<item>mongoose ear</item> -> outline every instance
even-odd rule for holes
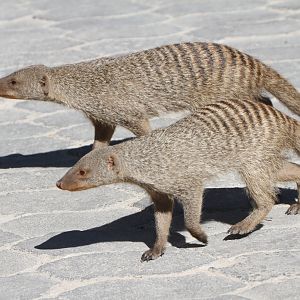
[[[120,172],[120,168],[119,161],[117,155],[114,154],[110,154],[107,159],[107,166],[108,170],[110,170],[116,172],[118,174]]]
[[[40,81],[40,84],[44,93],[45,96],[48,96],[49,92],[49,79],[47,75],[43,75]]]

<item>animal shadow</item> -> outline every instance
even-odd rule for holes
[[[35,167],[72,167],[80,158],[92,150],[92,146],[90,145],[87,146],[83,146],[78,148],[74,148],[58,150],[40,153],[25,155],[19,153],[15,154],[11,154],[6,156],[0,157],[0,169],[14,168]],[[133,138],[127,138],[122,140],[112,141],[109,145],[115,145],[131,139]]]
[[[81,231],[79,230],[66,231],[52,237],[46,241],[39,245],[35,246],[36,249],[44,250],[68,248],[84,246],[98,243],[123,241],[138,242],[143,242],[150,248],[155,240],[155,225],[153,209],[152,205],[146,207],[141,211],[121,218],[102,226]],[[242,220],[248,215],[251,208],[249,199],[244,189],[240,188],[221,188],[217,189],[206,189],[205,198],[203,207],[202,222],[216,221],[232,225]],[[183,211],[181,205],[176,202],[174,209],[173,218],[169,238],[169,242],[174,246],[178,248],[203,247],[201,243],[186,243],[185,237],[177,231],[184,231],[184,224]],[[297,194],[295,190],[281,189],[279,196],[279,203],[292,204]],[[225,239],[229,240],[242,237],[229,236]]]

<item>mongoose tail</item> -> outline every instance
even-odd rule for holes
[[[264,88],[273,95],[295,113],[300,115],[300,94],[292,84],[288,80],[283,77],[276,71],[270,67],[264,64],[264,76],[263,80]]]

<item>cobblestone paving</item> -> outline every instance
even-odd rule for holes
[[[259,230],[242,239],[224,240],[228,227],[244,217],[250,205],[242,189],[243,185],[235,175],[231,174],[212,183],[206,195],[203,226],[209,236],[209,245],[201,247],[184,231],[181,208],[176,209],[167,252],[161,259],[147,263],[139,263],[140,256],[154,240],[154,221],[148,197],[140,188],[123,184],[113,185],[86,191],[72,193],[56,190],[55,183],[78,158],[88,151],[93,137],[92,127],[82,114],[54,104],[29,101],[0,100],[0,299],[141,299],[274,299],[299,299],[300,269],[299,216],[288,216],[283,214],[296,196],[294,184],[285,186],[280,197],[281,204],[275,206]],[[225,43],[239,48],[263,60],[278,70],[300,89],[300,0],[295,0],[213,0],[194,1],[168,0],[58,1],[0,0],[0,76],[26,65],[42,63],[50,66],[108,55],[115,55],[175,42],[206,40]],[[181,116],[172,114],[153,121],[153,128],[169,125]],[[113,140],[120,140],[132,134],[119,127]],[[288,111],[275,101],[280,110]]]

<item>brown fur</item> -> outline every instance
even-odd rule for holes
[[[149,193],[152,198],[155,208],[157,239],[153,247],[142,255],[142,260],[154,259],[163,253],[167,239],[172,213],[173,197],[180,199],[184,210],[185,224],[190,233],[201,242],[206,243],[207,238],[199,223],[201,211],[204,184],[210,179],[217,175],[233,170],[239,172],[246,184],[250,196],[254,203],[252,213],[242,221],[232,226],[228,231],[232,234],[246,234],[254,230],[259,223],[265,218],[271,209],[276,199],[276,189],[274,188],[276,181],[286,181],[293,180],[300,184],[300,166],[286,162],[282,153],[287,149],[294,149],[300,152],[300,123],[288,117],[269,106],[246,100],[222,100],[202,108],[167,128],[154,131],[150,134],[115,146],[94,150],[82,158],[57,184],[59,188],[74,191],[117,182],[130,182],[144,187]],[[300,211],[293,210],[293,214]]]
[[[250,95],[258,100],[265,100],[261,95],[262,90],[268,90],[295,112],[300,114],[300,94],[290,83],[275,71],[258,60],[233,48],[223,45],[212,43],[183,43],[164,46],[115,58],[103,58],[85,62],[54,67],[50,68],[42,65],[32,66],[18,71],[0,80],[0,96],[9,98],[22,99],[33,99],[57,102],[79,110],[83,111],[93,123],[95,127],[95,138],[94,147],[100,147],[108,143],[117,125],[125,127],[138,136],[144,135],[150,132],[149,119],[164,112],[186,110],[190,110],[211,103],[213,99],[228,99],[244,98]]]

